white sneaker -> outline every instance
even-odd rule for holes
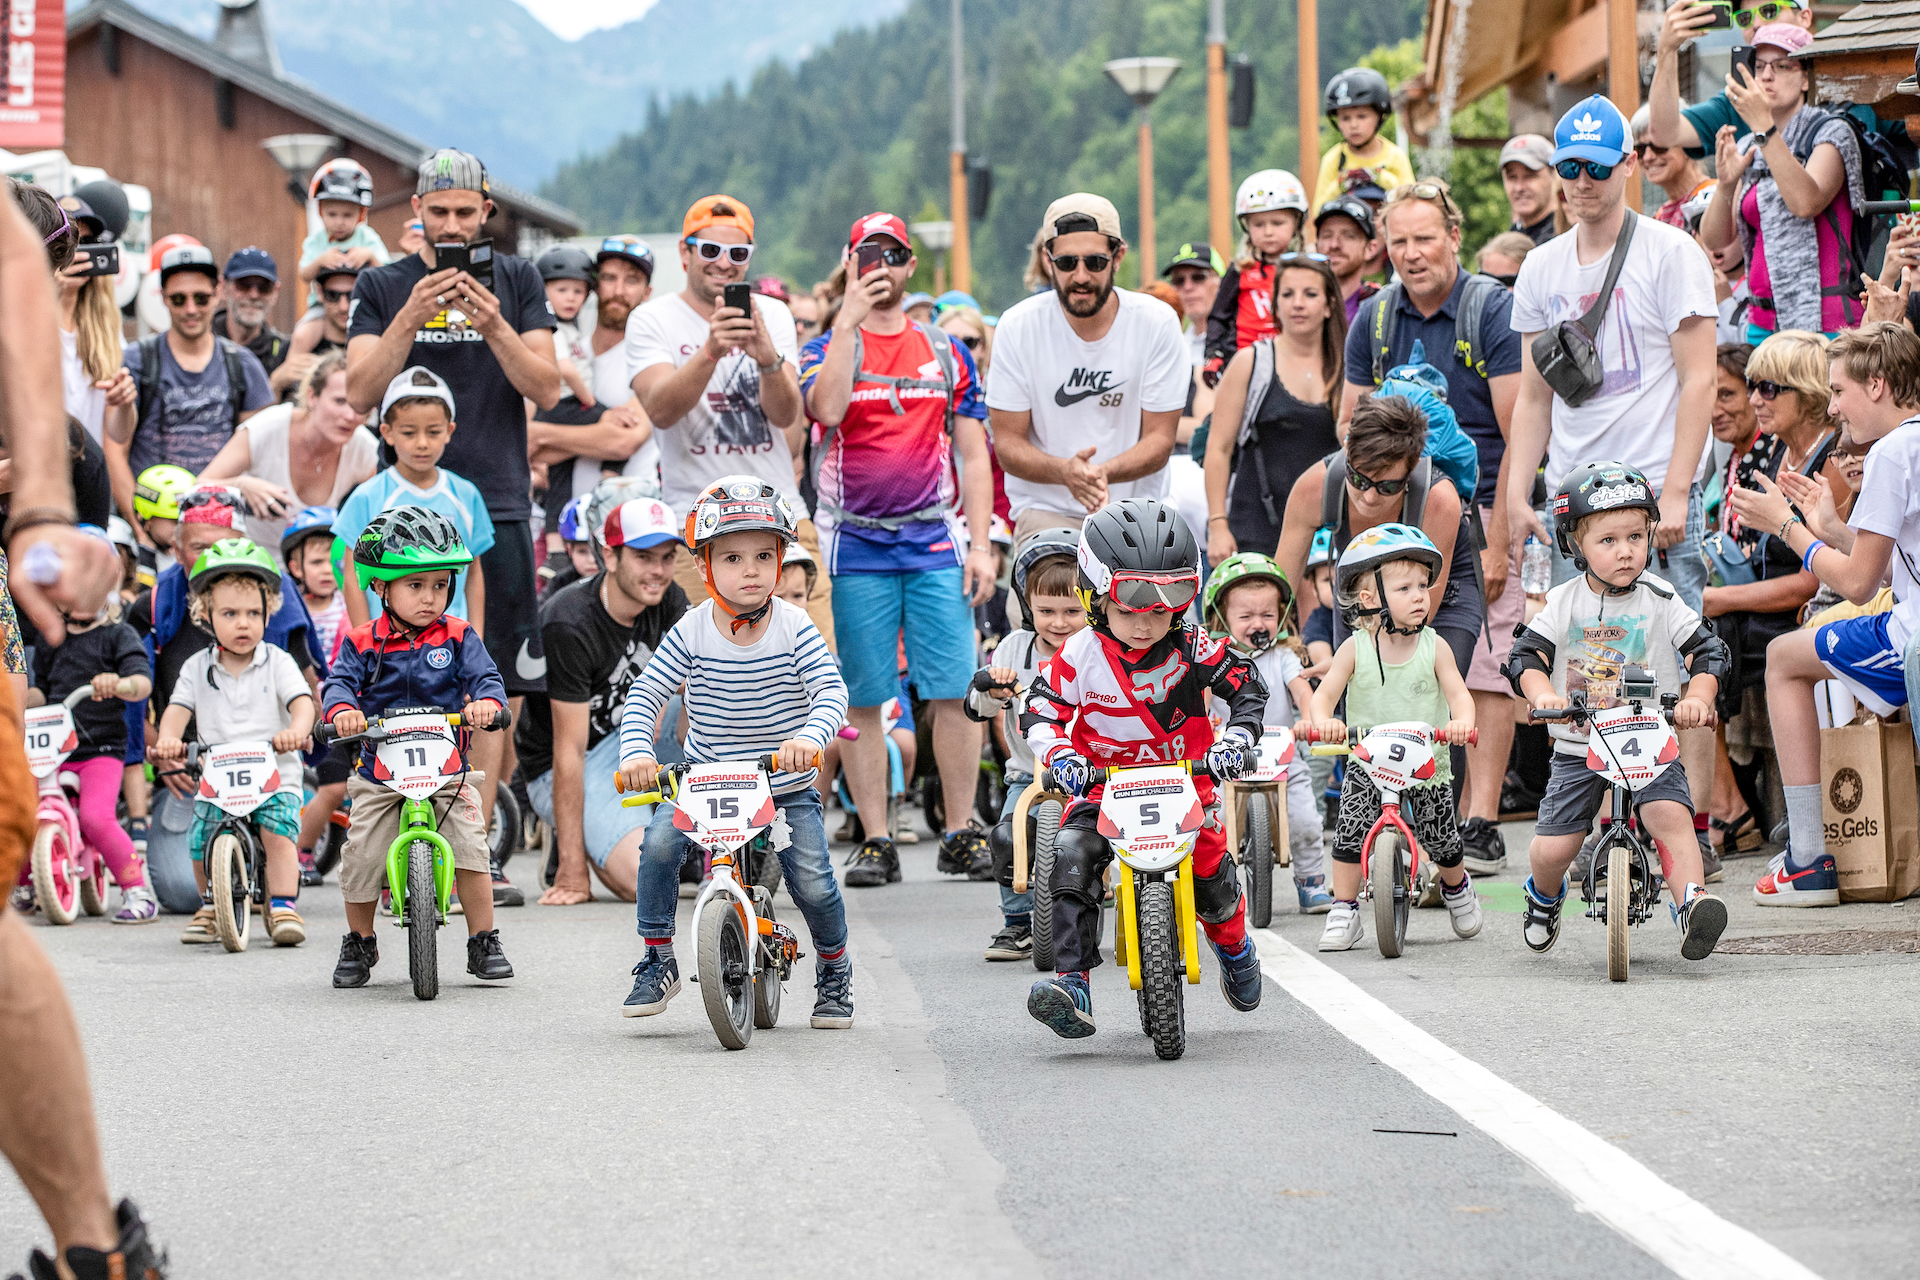
[[[1470,875],[1458,893],[1442,890],[1442,900],[1448,911],[1451,925],[1457,937],[1464,939],[1473,937],[1480,931],[1483,921],[1482,909],[1477,896],[1473,891]]]
[[[123,890],[121,907],[110,919],[113,924],[144,924],[156,921],[159,913],[158,901],[149,887],[142,885]]]
[[[1362,941],[1365,935],[1364,923],[1357,904],[1336,901],[1329,914],[1317,949],[1322,952],[1342,951],[1349,950]]]

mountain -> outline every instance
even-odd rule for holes
[[[674,94],[709,94],[731,79],[743,81],[769,60],[801,60],[838,31],[898,15],[908,0],[734,0],[722,7],[700,0],[661,0],[640,19],[568,43],[509,0],[268,0],[271,24],[285,70],[331,96],[433,145],[453,145],[474,150],[505,180],[532,188],[563,163],[644,125],[649,102]],[[217,0],[134,0],[140,7],[197,35],[212,36],[218,9]]]
[[[808,58],[762,66],[747,85],[650,104],[643,125],[600,155],[567,164],[543,189],[600,229],[657,230],[677,227],[686,206],[701,195],[724,190],[751,204],[761,245],[754,268],[808,283],[826,277],[853,218],[880,206],[915,219],[944,217],[948,188],[949,0],[912,0],[898,18],[841,32]],[[1138,226],[1134,108],[1101,71],[1105,59],[1144,53],[1184,58],[1185,66],[1154,106],[1157,241],[1163,249],[1206,236],[1205,0],[967,0],[965,52],[969,152],[994,168],[990,215],[973,227],[974,292],[994,308],[1018,300],[1030,240],[1049,199],[1081,188],[1109,195],[1129,231]],[[1232,132],[1233,174],[1297,165],[1294,8],[1286,3],[1233,1],[1228,5],[1229,53],[1252,59],[1259,85],[1252,126]],[[1321,8],[1320,66],[1324,77],[1420,30],[1422,0],[1352,0]]]

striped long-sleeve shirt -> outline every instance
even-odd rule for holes
[[[845,721],[849,693],[830,652],[804,610],[777,599],[763,635],[753,645],[738,646],[714,625],[711,600],[689,609],[667,634],[629,691],[621,723],[621,759],[652,754],[655,728],[665,704],[683,684],[689,727],[684,749],[691,763],[743,760],[774,751],[789,738],[805,739],[824,749]],[[812,785],[814,770],[776,773],[770,779],[774,795],[787,795]]]

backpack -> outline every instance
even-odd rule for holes
[[[1486,350],[1481,338],[1486,306],[1495,289],[1504,287],[1490,277],[1474,273],[1466,275],[1455,326],[1455,355],[1460,362],[1483,379],[1487,379]],[[1397,279],[1376,294],[1378,302],[1372,321],[1372,378],[1376,385],[1384,381],[1396,330],[1399,305],[1404,293],[1404,286]],[[1413,355],[1412,362],[1423,362],[1424,356]]]
[[[1807,107],[1846,124],[1852,132],[1860,157],[1864,190],[1867,201],[1907,199],[1910,169],[1920,166],[1920,154],[1908,138],[1904,123],[1896,122],[1882,126],[1870,108],[1843,101],[1826,108]],[[1856,211],[1853,236],[1843,235],[1831,202],[1821,215],[1837,242],[1845,248],[1848,256],[1845,276],[1821,293],[1838,295],[1848,300],[1842,315],[1850,322],[1855,322],[1855,311],[1865,290],[1865,277],[1877,276],[1891,224],[1869,221],[1863,232],[1861,215]],[[1814,149],[1808,146],[1804,154],[1796,147],[1792,153],[1804,166]]]
[[[888,386],[890,405],[896,415],[905,415],[899,396],[900,388],[941,389],[946,397],[944,424],[949,443],[954,437],[958,363],[950,336],[944,329],[914,325],[926,337],[941,371],[941,381],[872,373],[863,368],[864,345],[861,331],[856,327],[854,337],[855,388],[864,383]],[[835,523],[893,532],[907,524],[943,520],[953,509],[949,503],[937,503],[903,515],[877,518],[857,515],[817,496],[820,471],[838,426],[826,428],[818,445],[813,448],[809,479],[816,493],[815,510],[829,516]]]
[[[1428,429],[1424,454],[1430,456],[1454,485],[1466,507],[1473,508],[1480,470],[1478,446],[1460,425],[1447,400],[1447,386],[1443,373],[1426,361],[1422,341],[1416,340],[1408,362],[1388,370],[1384,378],[1379,378],[1373,396],[1399,396],[1409,400],[1426,416]]]
[[[136,428],[145,422],[152,407],[158,398],[160,385],[160,345],[166,337],[162,332],[141,337],[138,344],[141,366],[137,387],[138,393]],[[247,387],[239,345],[224,337],[215,336],[218,350],[224,360],[229,388],[229,400],[234,423],[238,423],[240,415],[244,413]]]

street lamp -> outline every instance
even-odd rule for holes
[[[304,208],[307,197],[307,184],[315,169],[343,145],[341,139],[333,135],[311,134],[289,134],[270,137],[262,141],[261,145],[288,175],[288,190]]]
[[[1105,72],[1139,107],[1138,151],[1140,180],[1140,281],[1144,284],[1152,279],[1156,269],[1154,214],[1154,189],[1150,106],[1183,65],[1182,60],[1163,57],[1137,57],[1107,61],[1104,65]]]
[[[911,235],[936,254],[936,263],[934,273],[934,292],[936,296],[946,292],[946,276],[947,254],[953,244],[955,236],[955,224],[951,221],[924,221],[910,224],[909,229]]]

